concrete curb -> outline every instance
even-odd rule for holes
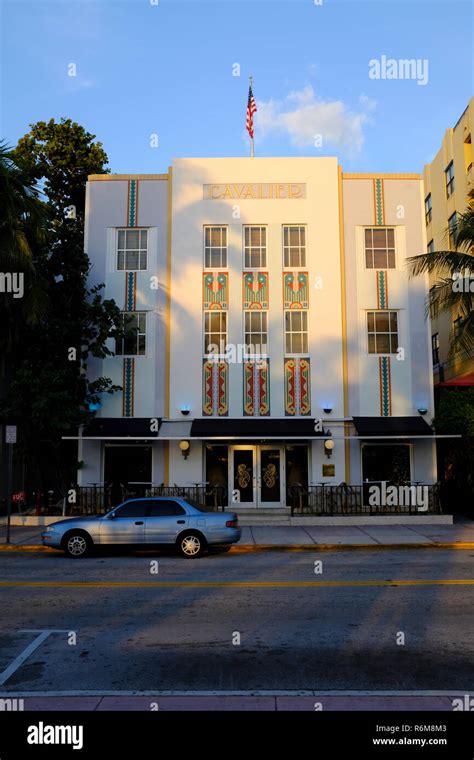
[[[423,543],[370,544],[251,544],[232,546],[231,554],[244,553],[273,552],[283,551],[306,552],[381,551],[421,549],[433,549],[444,550],[448,549],[463,550],[474,550],[474,542],[441,542]],[[0,544],[0,552],[27,553],[56,553],[60,550],[41,545]],[[142,554],[155,553],[154,549],[144,550],[135,550],[133,554]]]

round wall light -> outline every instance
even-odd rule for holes
[[[186,459],[188,456],[190,452],[190,442],[187,440],[181,440],[179,443],[179,447],[184,458]]]
[[[330,458],[332,454],[332,452],[335,446],[334,441],[329,439],[330,440],[325,440],[324,444],[324,448],[326,456]]]

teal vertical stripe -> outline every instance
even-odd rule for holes
[[[383,206],[382,183],[382,179],[375,179],[375,197],[376,219],[376,225],[383,225]]]
[[[123,417],[132,417],[132,395],[133,391],[132,387],[133,379],[133,358],[124,358],[124,385],[123,392],[124,396],[123,401]]]
[[[390,387],[389,370],[390,372],[389,363],[389,357],[383,356],[385,357],[381,357],[381,374],[382,396],[382,416],[386,417],[390,416]]]
[[[134,296],[135,272],[127,272],[126,275],[127,280],[126,281],[126,295],[127,293],[126,302],[126,311],[134,311]]]
[[[128,227],[135,227],[137,223],[136,215],[137,209],[137,180],[130,180],[129,189],[129,214]]]

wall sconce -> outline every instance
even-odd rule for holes
[[[185,405],[187,406],[182,406],[180,412],[181,410],[181,414],[185,416],[189,415],[190,411],[189,406]]]
[[[323,407],[323,411],[327,414],[330,414],[332,411],[332,406],[328,405],[327,405]]]
[[[326,456],[329,458],[331,457],[334,446],[335,446],[334,441],[329,439],[330,440],[325,440],[324,444],[324,448]]]
[[[190,442],[187,440],[181,440],[179,443],[179,447],[184,458],[186,460],[190,452]]]
[[[427,414],[428,411],[427,408],[423,407],[418,408],[419,415],[423,415]]]

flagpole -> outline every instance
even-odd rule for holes
[[[250,157],[254,158],[254,139],[252,136],[250,139]],[[253,94],[253,88],[252,86],[253,82],[253,78],[251,75],[249,78],[249,84]]]

